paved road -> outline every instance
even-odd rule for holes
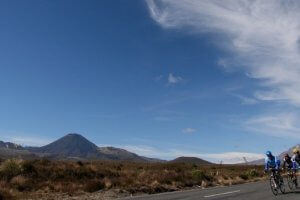
[[[294,193],[289,193],[289,190],[287,188],[287,194],[275,196],[273,195],[267,182],[258,182],[256,183],[252,183],[248,184],[238,185],[228,187],[224,187],[205,189],[197,189],[193,190],[176,192],[166,193],[151,195],[136,197],[132,197],[120,199],[121,200],[300,200],[300,189]]]

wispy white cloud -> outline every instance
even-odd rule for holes
[[[183,78],[179,76],[174,76],[171,72],[168,77],[168,84],[170,85],[171,84],[175,84],[183,81]]]
[[[216,33],[222,38],[218,40],[221,47],[230,51],[233,59],[228,58],[220,61],[221,64],[227,68],[231,68],[237,66],[244,68],[249,77],[262,81],[262,87],[256,91],[256,97],[261,100],[283,101],[296,106],[300,106],[300,58],[299,49],[300,27],[300,2],[297,0],[275,0],[271,1],[257,0],[229,0],[227,1],[219,0],[147,0],[150,13],[153,19],[164,28],[181,29],[193,34],[200,34],[206,32],[212,32]]]
[[[283,112],[279,110],[275,113],[258,115],[246,121],[246,129],[256,132],[282,137],[290,136],[298,138],[300,129],[296,122],[300,120],[299,110],[300,104],[300,23],[300,1],[296,0],[274,0],[270,1],[258,0],[200,0],[147,0],[148,5],[151,16],[158,24],[167,29],[179,29],[186,33],[200,36],[206,33],[214,33],[213,45],[217,45],[224,50],[228,51],[230,57],[220,58],[218,62],[226,71],[232,71],[238,69],[242,69],[247,77],[257,81],[256,88],[252,88],[253,92],[250,96],[235,95],[241,100],[243,104],[257,104],[259,101],[280,103]],[[285,114],[284,104],[287,107],[292,106],[296,108],[291,113]],[[268,104],[273,106],[276,104]]]
[[[245,122],[245,125],[248,130],[273,136],[280,137],[287,137],[300,138],[300,126],[298,122],[299,122],[299,116],[293,113],[284,113],[280,114],[267,114],[259,116],[257,116],[254,118],[250,119]]]
[[[234,86],[233,86],[225,88],[225,91],[229,94],[239,99],[240,99],[241,103],[241,104],[248,105],[252,105],[260,103],[260,101],[256,97],[255,95],[251,96],[247,96],[245,95],[239,94],[241,90],[246,89],[240,85],[236,85]]]
[[[240,99],[242,104],[248,105],[252,105],[260,103],[259,102],[257,99],[241,95],[237,94],[234,94],[232,95]]]
[[[197,131],[196,129],[192,128],[185,128],[181,131],[184,133],[193,133]]]

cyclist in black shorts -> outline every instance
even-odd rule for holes
[[[291,170],[293,168],[293,164],[292,159],[287,152],[284,156],[283,161],[283,169],[288,168],[286,169]]]

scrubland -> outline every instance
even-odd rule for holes
[[[101,196],[108,192],[115,193],[110,197],[144,194],[149,194],[195,188],[203,188],[221,185],[231,185],[260,180],[263,176],[263,170],[261,166],[221,165],[211,165],[203,166],[191,164],[167,163],[141,163],[119,162],[74,162],[60,161],[38,160],[27,161],[15,159],[0,162],[0,199],[55,199],[60,195],[71,198],[97,193]],[[53,195],[59,195],[54,198]],[[97,199],[102,199],[98,196]]]

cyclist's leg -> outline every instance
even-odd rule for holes
[[[278,187],[278,179],[277,174],[275,169],[272,169],[271,171],[271,175],[272,175],[275,186],[276,191]]]
[[[273,169],[275,176],[276,180],[279,181],[280,173],[279,175],[279,170],[277,169]]]

